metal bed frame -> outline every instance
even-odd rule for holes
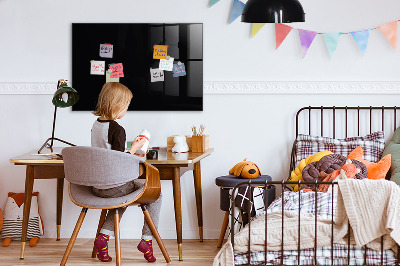
[[[324,110],[331,110],[332,116],[333,139],[336,137],[336,113],[339,111],[344,112],[344,120],[342,126],[344,122],[345,137],[348,137],[349,113],[356,112],[357,118],[357,135],[360,136],[360,113],[365,111],[369,112],[369,130],[372,134],[373,114],[379,111],[381,112],[381,130],[384,131],[385,127],[385,115],[386,111],[393,112],[393,130],[396,129],[397,112],[400,108],[396,107],[371,107],[373,106],[365,107],[338,107],[334,106],[330,107],[310,107],[302,107],[296,114],[296,138],[299,134],[299,126],[300,114],[304,111],[308,111],[308,134],[311,135],[312,128],[311,123],[311,114],[313,110],[319,111],[320,119],[320,136],[324,136]],[[282,195],[287,190],[291,190],[289,185],[294,184],[299,185],[303,184],[310,185],[315,185],[315,192],[317,191],[319,185],[330,184],[333,190],[338,183],[336,181],[328,182],[321,182],[317,181],[313,182],[291,181],[253,181],[251,180],[243,182],[235,186],[231,195],[235,195],[236,190],[240,187],[247,186],[263,188],[265,192],[266,198],[268,198],[268,187],[272,185],[281,186],[282,190]],[[267,234],[268,230],[267,207],[267,201],[265,201],[265,238],[264,261],[258,265],[272,265],[267,263]],[[230,241],[234,249],[234,219],[235,215],[234,200],[232,196],[231,205],[231,224]],[[333,214],[334,208],[334,193],[332,193],[332,217],[331,226],[332,230],[331,245],[331,256],[332,266],[334,261],[333,238],[333,230],[334,218]],[[283,254],[284,248],[284,219],[282,215],[282,224],[280,258],[280,265],[284,265],[283,262],[284,258]],[[248,223],[249,231],[249,239],[247,251],[247,265],[251,265],[251,251],[250,247],[251,239],[251,220],[250,218]],[[318,265],[316,253],[317,243],[317,215],[315,215],[315,228],[314,251],[314,263],[308,265]],[[289,177],[291,171],[296,168],[295,161],[296,156],[295,151],[296,140],[293,145],[291,156]],[[350,225],[349,223],[347,238],[347,265],[350,265]],[[301,252],[300,245],[301,239],[299,230],[298,236],[297,265],[305,265],[300,263],[300,256]],[[380,265],[384,265],[383,256],[383,235],[381,238],[381,250]],[[397,245],[398,251],[395,265],[400,265],[400,246]],[[367,265],[367,261],[366,246],[363,246],[364,252],[364,261],[363,265]],[[315,213],[317,213],[317,203],[318,201],[317,194],[315,193]],[[298,225],[300,228],[300,203],[298,212],[299,216]],[[282,197],[282,212],[284,212],[284,197]],[[252,198],[253,191],[250,188],[250,198]],[[301,193],[299,189],[299,202],[301,202]]]

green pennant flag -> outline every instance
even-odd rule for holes
[[[221,0],[210,0],[209,8],[210,7],[211,7],[215,4]]]

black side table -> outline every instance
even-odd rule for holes
[[[220,187],[220,209],[225,212],[225,216],[223,221],[220,235],[217,247],[220,248],[224,239],[229,220],[230,210],[230,190],[234,188],[238,183],[249,181],[250,179],[241,178],[231,175],[221,176],[216,178],[215,181],[216,185]],[[275,199],[275,186],[271,186],[268,188],[268,193],[267,206],[272,203]],[[267,175],[262,175],[257,178],[250,180],[255,181],[261,181],[265,182],[266,180],[273,181],[271,177]]]

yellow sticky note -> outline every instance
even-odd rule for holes
[[[168,51],[168,45],[156,45],[152,46],[154,47],[153,59],[166,59]]]

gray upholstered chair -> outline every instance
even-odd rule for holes
[[[156,240],[168,264],[171,261],[163,243],[151,217],[144,204],[151,203],[158,199],[161,191],[161,187],[159,173],[157,169],[140,158],[126,153],[101,148],[89,147],[76,147],[63,148],[62,153],[64,164],[65,179],[69,181],[69,192],[70,198],[74,204],[83,208],[71,237],[62,260],[61,265],[65,265],[69,256],[88,209],[102,209],[96,236],[97,237],[102,226],[108,209],[115,209],[126,206],[135,204],[140,206]],[[103,198],[95,196],[91,190],[91,186],[116,185],[132,180],[132,176],[140,176],[146,178],[142,181],[146,183],[143,188],[123,197],[111,198]],[[121,265],[121,260],[119,218],[118,209],[114,217],[116,265]],[[94,247],[91,257],[95,257],[96,251]]]

